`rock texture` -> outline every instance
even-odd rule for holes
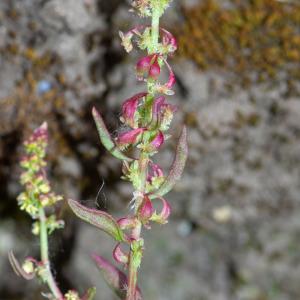
[[[174,103],[180,108],[173,126],[173,136],[157,159],[167,171],[172,160],[175,140],[184,121],[188,126],[190,154],[183,179],[167,197],[173,208],[172,220],[165,227],[154,226],[151,231],[145,232],[146,246],[144,261],[141,268],[140,284],[146,300],[293,300],[299,298],[300,262],[299,230],[300,160],[300,103],[298,98],[284,98],[281,92],[287,88],[280,85],[268,91],[263,85],[244,90],[227,91],[223,88],[226,75],[208,71],[201,74],[192,62],[175,59],[173,63],[178,82]],[[38,252],[38,242],[30,237],[30,224],[17,211],[15,197],[20,188],[17,184],[17,158],[20,153],[21,128],[24,124],[33,129],[44,115],[50,115],[48,122],[56,122],[60,125],[51,129],[61,132],[68,150],[60,156],[54,143],[51,161],[51,173],[57,188],[70,197],[83,199],[88,206],[105,208],[115,215],[122,215],[126,210],[132,192],[126,183],[119,180],[121,166],[100,147],[90,115],[90,107],[95,104],[103,113],[112,133],[118,125],[117,119],[122,101],[141,89],[131,74],[135,57],[126,57],[119,45],[117,33],[120,28],[129,28],[127,5],[121,1],[70,1],[23,1],[0,2],[0,48],[6,60],[1,60],[0,89],[0,106],[8,96],[14,95],[18,82],[29,79],[24,74],[29,59],[23,55],[3,52],[15,39],[22,49],[32,48],[39,54],[49,51],[60,59],[44,73],[39,70],[34,76],[37,82],[43,79],[52,82],[63,99],[64,111],[53,115],[51,108],[28,124],[26,120],[15,124],[11,120],[17,104],[1,106],[0,176],[1,185],[0,258],[0,269],[6,274],[0,284],[0,296],[1,300],[42,299],[37,285],[17,280],[7,263],[6,252],[13,247],[20,258]],[[67,226],[63,233],[53,237],[53,257],[58,278],[64,289],[75,286],[82,292],[89,286],[98,286],[96,300],[116,300],[88,256],[92,251],[111,259],[111,251],[114,246],[105,235],[73,218],[70,213],[66,213]],[[180,2],[175,2],[167,18],[177,21]],[[64,83],[56,79],[57,70],[65,76]],[[34,32],[26,27],[30,20],[36,23]],[[36,93],[27,81],[25,87]],[[20,17],[13,20],[15,10]],[[17,35],[14,39],[10,31],[15,31]],[[104,188],[100,189],[104,180]]]

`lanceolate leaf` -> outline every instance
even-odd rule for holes
[[[125,299],[128,285],[128,283],[126,275],[101,256],[92,253],[92,257],[95,262],[103,275],[105,280],[107,283],[111,288],[120,298],[121,299]],[[137,288],[136,293],[136,299],[134,300],[142,300],[142,296],[139,288]]]
[[[76,215],[83,220],[95,226],[112,236],[115,240],[120,241],[124,241],[124,235],[120,227],[113,217],[107,213],[103,211],[99,210],[86,208],[86,207],[80,204],[76,201],[70,199],[69,198],[68,203],[71,208]]]
[[[152,199],[156,198],[155,194],[156,195],[162,196],[166,194],[170,191],[171,191],[175,184],[181,177],[187,158],[188,151],[187,140],[187,131],[185,126],[184,126],[181,132],[176,151],[175,157],[171,167],[170,172],[165,180],[158,190],[153,194],[149,196]]]
[[[34,278],[35,277],[35,273],[26,273],[20,265],[17,259],[16,259],[12,250],[10,250],[8,254],[9,261],[14,271],[17,275],[22,277],[27,280],[30,280]]]
[[[112,139],[101,116],[94,106],[92,110],[93,117],[95,121],[99,136],[100,139],[104,147],[115,157],[121,160],[132,161],[132,159],[123,154],[116,145]]]

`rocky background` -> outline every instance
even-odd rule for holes
[[[146,300],[294,300],[300,298],[300,124],[299,78],[293,73],[286,73],[286,66],[297,66],[300,60],[295,53],[275,70],[280,79],[268,76],[262,81],[245,82],[235,79],[244,76],[226,64],[218,67],[216,63],[199,68],[199,62],[187,51],[182,51],[172,62],[178,81],[174,102],[180,107],[171,132],[174,137],[157,157],[167,171],[172,159],[175,142],[183,121],[188,125],[190,154],[183,179],[167,197],[173,208],[172,218],[167,226],[153,226],[151,231],[145,232],[146,250],[140,273],[140,284]],[[105,209],[115,215],[122,215],[126,210],[132,192],[129,186],[119,179],[121,172],[119,162],[109,156],[100,145],[90,113],[93,104],[102,112],[110,130],[115,133],[119,125],[118,119],[121,102],[142,88],[136,84],[133,68],[137,53],[127,56],[119,44],[118,31],[127,29],[137,21],[128,11],[129,2],[118,0],[14,0],[0,2],[0,247],[0,300],[42,299],[41,292],[46,291],[35,282],[25,282],[13,273],[7,259],[7,252],[13,248],[17,256],[38,255],[38,241],[31,236],[30,221],[18,208],[15,198],[20,191],[18,160],[22,152],[22,140],[43,121],[47,121],[50,127],[49,173],[56,191],[75,199],[82,199],[87,206]],[[51,254],[57,278],[64,290],[75,287],[82,292],[89,286],[97,286],[97,300],[116,300],[89,257],[90,252],[96,252],[110,259],[113,245],[105,235],[75,218],[64,204],[60,209],[66,221],[66,228],[51,237]],[[215,1],[174,1],[162,22],[171,29],[175,27],[181,45],[199,45],[193,27],[188,31],[182,27],[190,22],[186,8],[191,7],[195,12],[199,2],[214,10]],[[267,18],[272,17],[274,6],[282,24],[292,24],[283,18],[278,5],[286,5],[299,13],[295,18],[300,20],[300,8],[292,0],[283,4],[278,1],[244,1],[256,5],[266,2],[272,6],[265,11]],[[211,44],[218,40],[218,23],[209,38]],[[223,1],[224,9],[239,5],[240,1]],[[285,53],[284,42],[277,41],[277,47]]]

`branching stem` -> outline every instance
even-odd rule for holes
[[[152,51],[153,53],[157,52],[157,47],[159,39],[159,27],[160,11],[157,5],[153,5],[152,8],[152,24],[151,28],[152,44]]]

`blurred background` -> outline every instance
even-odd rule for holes
[[[300,4],[298,0],[174,0],[162,21],[163,26],[175,34],[179,43],[179,50],[171,62],[177,77],[176,96],[170,99],[179,107],[172,129],[173,136],[156,159],[167,171],[172,160],[176,139],[183,122],[188,125],[190,153],[183,179],[167,197],[172,205],[173,211],[170,222],[162,227],[154,225],[150,231],[145,232],[146,247],[139,280],[146,300],[300,300],[300,97]],[[118,217],[126,214],[132,191],[129,184],[120,180],[122,165],[105,151],[100,144],[90,112],[93,105],[101,111],[113,135],[119,126],[120,106],[123,100],[144,88],[135,82],[134,64],[140,53],[135,52],[128,56],[121,47],[117,31],[125,31],[141,21],[128,11],[130,0],[1,0],[0,5],[0,295],[1,300],[42,299],[41,292],[47,290],[35,281],[26,282],[14,274],[7,260],[7,252],[12,248],[20,260],[29,255],[39,257],[39,241],[31,235],[31,219],[18,209],[16,198],[21,189],[18,179],[20,172],[18,161],[22,153],[22,142],[42,121],[47,121],[50,128],[50,144],[48,153],[49,175],[54,190],[67,198],[80,199],[85,205],[106,210]],[[66,222],[65,229],[57,232],[50,237],[52,259],[56,277],[64,292],[75,286],[81,293],[89,286],[97,286],[96,300],[112,300],[116,299],[89,257],[91,252],[99,253],[112,261],[111,252],[114,245],[105,234],[78,220],[63,203],[60,212]]]

